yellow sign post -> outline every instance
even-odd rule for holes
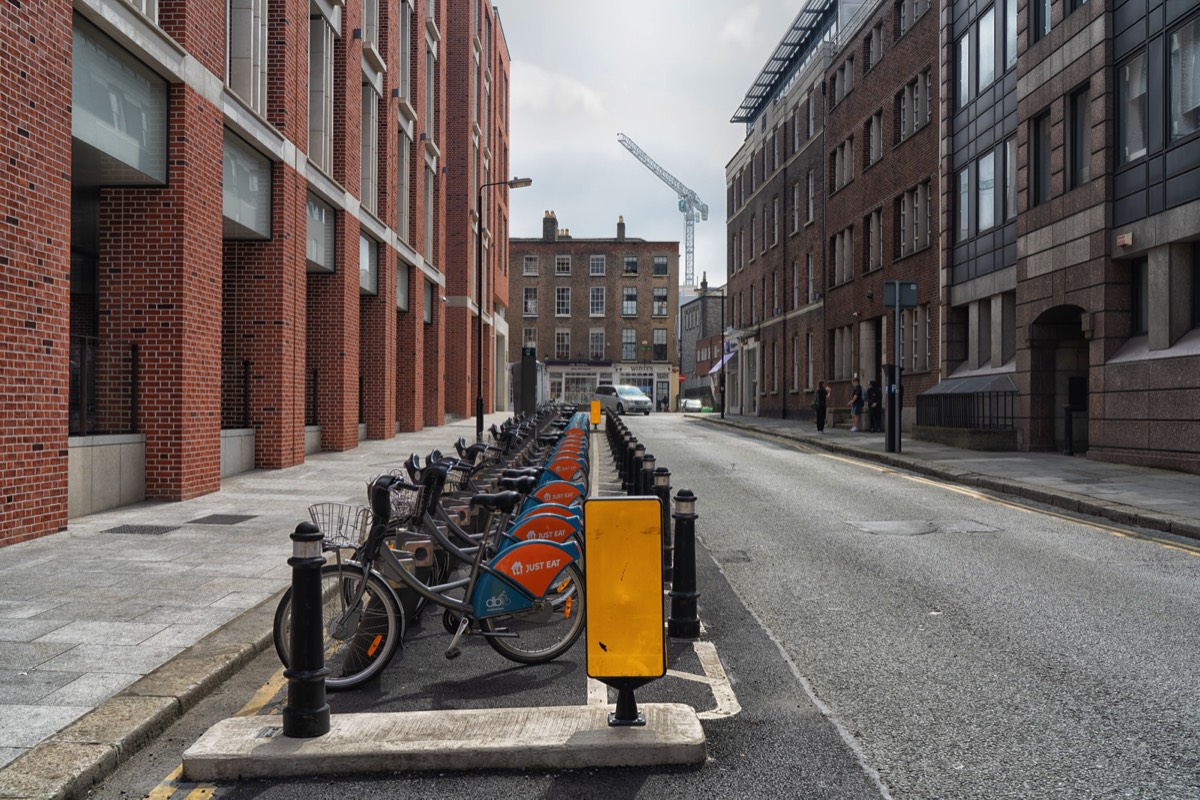
[[[664,615],[662,557],[662,504],[658,497],[591,498],[584,503],[586,568],[585,573],[587,660],[587,675],[618,690],[616,713],[609,715],[609,725],[645,725],[644,715],[638,713],[632,690],[666,674],[666,637]]]
[[[590,411],[589,418],[590,424],[594,427],[599,424],[601,417],[601,410],[600,401],[596,400],[592,400],[590,404]]]

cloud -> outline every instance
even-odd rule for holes
[[[536,65],[514,59],[511,63],[511,100],[513,109],[537,115],[545,114],[582,115],[596,120],[605,117],[605,94],[594,89],[566,75],[552,73]]]
[[[718,40],[722,43],[732,43],[748,50],[755,44],[755,31],[760,15],[760,7],[753,3],[738,8],[732,17],[726,20],[718,35]]]

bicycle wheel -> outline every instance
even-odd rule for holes
[[[497,652],[518,663],[535,664],[553,660],[569,650],[582,633],[585,625],[584,577],[577,565],[573,563],[568,565],[548,591],[545,597],[537,600],[531,609],[511,615],[479,619],[483,632],[515,634],[517,636],[485,636],[486,640]]]
[[[375,677],[390,661],[401,643],[405,626],[404,612],[391,589],[375,574],[367,573],[365,586],[359,591],[364,576],[359,565],[327,564],[321,568],[323,645],[325,667],[329,670],[325,686],[332,691],[353,688]],[[290,587],[280,600],[274,617],[273,638],[278,656],[285,667],[289,666],[292,610],[291,598],[292,592]]]

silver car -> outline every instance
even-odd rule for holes
[[[630,385],[604,385],[597,387],[593,399],[600,401],[602,410],[611,413],[621,414],[639,412],[648,416],[653,406],[652,400],[637,387]]]

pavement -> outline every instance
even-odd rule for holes
[[[459,437],[474,438],[473,418],[381,441],[364,441],[353,451],[310,455],[304,464],[281,470],[259,470],[225,479],[221,491],[185,502],[149,502],[71,520],[66,531],[0,549],[0,798],[78,798],[269,645],[276,597],[290,579],[291,532],[313,502],[364,503],[366,479],[400,464],[409,453],[450,448]],[[886,453],[883,435],[829,428],[819,435],[810,422],[703,413],[686,415],[698,425],[729,425],[775,439],[906,470],[980,490],[1006,494],[1066,511],[1178,536],[1200,539],[1200,476],[1092,461],[1053,453],[978,452],[904,438],[900,453]],[[570,764],[569,752],[581,741],[600,753],[594,708],[556,713],[559,739],[547,738],[544,748],[519,747],[505,751],[504,732],[530,739],[521,712],[499,725],[430,731],[425,739],[457,743],[460,764],[487,766],[499,751],[510,766],[515,754],[529,753],[529,766]],[[684,712],[666,703],[645,706],[654,724],[639,742],[641,758],[657,751],[660,764],[703,759],[703,735]],[[383,716],[347,715],[325,744],[290,744],[280,736],[272,747],[340,748],[339,755],[363,747],[363,730],[374,731],[370,741],[403,739]],[[217,778],[231,773],[201,750],[194,750],[196,769]],[[538,753],[568,753],[562,761],[534,761]]]

